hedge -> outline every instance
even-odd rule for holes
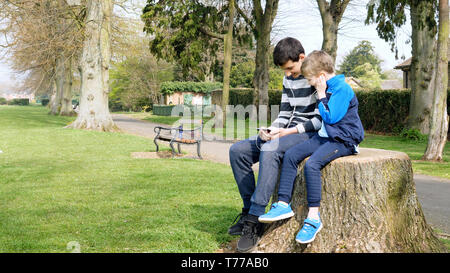
[[[219,82],[165,82],[160,85],[160,90],[162,94],[171,94],[175,92],[191,92],[209,94],[214,90],[221,89],[223,85]]]
[[[29,101],[30,102],[28,98],[15,98],[8,102],[9,105],[18,105],[25,106],[29,105]]]
[[[2,97],[0,97],[0,105],[19,105],[24,106],[29,105],[29,99],[27,98],[17,98],[10,100],[9,101]]]
[[[411,90],[373,90],[371,91],[355,91],[359,102],[359,115],[366,131],[367,130],[388,133],[399,133],[405,126],[408,118]]]
[[[406,125],[409,109],[410,97],[411,91],[407,89],[393,90],[383,90],[356,90],[355,93],[359,102],[359,114],[365,130],[387,133],[399,133]],[[230,105],[236,105],[240,104],[246,106],[252,104],[253,100],[253,94],[251,89],[247,90],[236,90],[230,89],[229,101]],[[281,100],[281,91],[270,90],[269,93],[269,105],[278,105]],[[447,98],[447,108],[449,114],[450,112],[450,89]]]
[[[174,105],[158,105],[154,104],[153,107],[153,115],[166,116],[170,116],[171,114],[172,109],[176,106]]]
[[[402,89],[400,90],[375,90],[367,91],[361,90],[355,92],[358,98],[359,104],[359,114],[365,130],[387,133],[399,133],[406,126],[409,110],[411,91],[407,89]],[[447,90],[447,113],[450,109],[450,90]]]

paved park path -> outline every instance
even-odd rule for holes
[[[414,174],[414,179],[416,186],[416,191],[427,221],[432,227],[438,229],[445,234],[450,234],[450,180],[418,174]],[[155,136],[154,129],[155,126],[169,126],[162,124],[157,124],[132,118],[124,115],[113,114],[113,119],[118,127],[125,133],[142,136],[151,139]],[[229,165],[229,149],[233,142],[222,142],[202,141],[201,148],[202,157],[206,160],[208,160]],[[182,145],[182,151],[185,151],[194,156],[196,155],[196,145]],[[255,164],[254,169],[258,169],[258,164]],[[168,147],[167,143],[164,144]]]

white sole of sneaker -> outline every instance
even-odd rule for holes
[[[296,242],[303,244],[311,243],[311,242],[315,240],[316,235],[319,233],[323,226],[323,225],[322,223],[318,230],[314,235],[312,239],[305,241],[303,241],[296,239]]]
[[[293,216],[294,216],[294,212],[292,210],[291,212],[281,215],[278,216],[273,218],[263,218],[259,217],[258,220],[259,222],[264,223],[270,223],[281,220],[289,218]]]

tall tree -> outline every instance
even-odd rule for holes
[[[354,69],[358,66],[368,63],[374,68],[377,73],[381,74],[381,65],[380,67],[381,62],[380,58],[375,54],[373,45],[369,41],[363,40],[345,56],[342,62],[339,67],[339,73],[343,73],[347,76],[355,77],[357,78],[362,75],[355,73]]]
[[[223,121],[227,120],[226,119],[226,108],[228,104],[229,100],[230,78],[231,70],[232,54],[233,32],[235,14],[236,10],[235,5],[235,0],[229,0],[228,5],[228,24],[226,27],[226,33],[224,36],[224,56],[223,79],[222,102],[223,117]]]
[[[401,26],[405,24],[407,14],[405,11],[409,5],[412,30],[412,57],[410,69],[411,89],[411,97],[408,121],[408,127],[418,129],[425,134],[429,134],[429,129],[432,101],[433,97],[432,92],[435,86],[432,77],[435,66],[435,62],[429,62],[435,59],[437,25],[435,19],[437,0],[379,0],[369,2],[366,24],[373,22],[377,23],[377,30],[380,37],[391,43],[392,48],[397,54],[396,39],[396,32]]]
[[[108,106],[109,80],[109,68],[111,56],[110,40],[111,26],[111,20],[113,5],[113,0],[89,0],[87,4],[85,27],[85,36],[79,68],[81,77],[80,104],[80,110],[77,118],[73,123],[68,126],[69,128],[86,129],[100,131],[115,131],[117,129],[111,117]]]
[[[322,20],[323,40],[322,49],[328,53],[332,56],[335,61],[337,52],[337,41],[339,26],[346,8],[350,1],[351,0],[333,0],[329,1],[323,0],[317,0],[318,5]]]
[[[443,152],[447,139],[449,119],[447,111],[447,99],[448,77],[448,53],[449,19],[449,13],[448,0],[439,0],[439,30],[437,46],[436,68],[436,72],[434,76],[435,83],[435,87],[433,91],[433,102],[431,110],[430,134],[429,135],[427,148],[423,157],[426,160],[435,160],[440,161],[442,160]]]
[[[235,0],[220,1],[195,1],[191,0],[182,2],[173,0],[148,0],[146,7],[144,8],[142,18],[145,23],[144,31],[154,36],[150,43],[150,49],[153,54],[168,61],[175,61],[184,68],[185,73],[199,64],[203,59],[205,52],[213,55],[219,49],[219,42],[223,42],[224,47],[224,55],[222,107],[225,117],[226,107],[228,105],[229,93],[229,79],[231,67],[233,32],[239,33],[239,24],[235,23],[236,4]]]
[[[271,49],[270,34],[272,30],[272,26],[277,13],[279,0],[265,0],[264,10],[262,0],[252,0],[252,17],[248,16],[245,11],[238,7],[239,14],[242,16],[250,27],[254,35],[256,42],[256,46],[255,69],[253,77],[254,95],[254,105],[268,105],[269,101],[268,95],[270,60]]]
[[[83,9],[79,7],[71,7],[63,0],[53,1],[47,0],[43,1],[31,0],[29,1],[0,1],[0,21],[2,21],[0,32],[5,35],[7,42],[3,47],[12,61],[12,68],[19,72],[27,72],[27,76],[23,87],[34,92],[45,90],[54,90],[50,106],[50,114],[69,115],[73,114],[71,103],[72,92],[71,87],[71,62],[76,57],[81,46],[82,32],[80,28],[80,18],[84,16]]]

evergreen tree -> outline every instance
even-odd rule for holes
[[[373,70],[380,75],[381,73],[381,67],[380,65],[382,61],[375,53],[372,45],[369,41],[363,40],[353,49],[344,57],[343,61],[340,65],[338,72],[346,75],[344,76],[359,78],[365,74],[365,69],[354,69],[359,66],[364,65],[367,63],[370,64],[371,70]]]

